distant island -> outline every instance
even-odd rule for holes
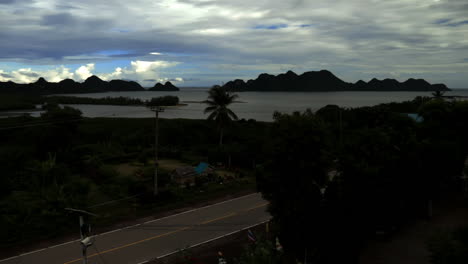
[[[56,83],[47,81],[41,77],[36,82],[27,84],[19,84],[11,81],[5,82],[0,82],[0,93],[17,93],[45,95],[50,94],[90,93],[123,91],[148,91],[135,81],[117,80],[112,80],[109,82],[103,80],[98,77],[93,75],[81,83],[70,79],[66,79]],[[162,86],[164,90],[160,91],[178,91],[179,89],[170,82],[166,82],[165,86],[159,83],[149,90],[156,91],[155,89]]]
[[[164,85],[160,83],[155,84],[155,86],[147,90],[150,91],[179,91],[180,89],[172,84],[172,83],[168,81]]]
[[[349,83],[342,80],[329,71],[325,70],[319,71],[311,71],[298,75],[292,71],[277,75],[273,75],[264,73],[259,75],[257,79],[245,81],[240,79],[230,81],[222,86],[228,90],[237,92],[250,91],[292,91],[313,92],[336,91],[451,91],[445,84],[431,84],[423,79],[409,79],[404,82],[399,82],[394,79],[389,79],[379,80],[375,78],[368,82],[360,80],[355,83]]]

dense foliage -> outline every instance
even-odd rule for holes
[[[149,162],[153,156],[154,118],[142,119],[83,118],[78,110],[48,103],[45,113],[38,119],[26,116],[0,119],[0,162],[2,169],[0,176],[0,225],[7,228],[1,228],[0,236],[4,245],[22,242],[26,243],[32,239],[55,236],[71,231],[75,235],[74,227],[78,224],[75,216],[67,214],[64,208],[69,207],[84,209],[99,203],[135,195],[142,195],[127,202],[98,208],[100,217],[96,220],[103,226],[129,216],[137,217],[134,212],[147,211],[154,205],[163,206],[182,201],[181,196],[190,195],[175,189],[164,191],[169,181],[169,171],[160,170],[159,185],[164,189],[156,201],[152,197],[152,186],[153,166]],[[233,125],[226,135],[229,142],[227,149],[221,153],[217,146],[217,131],[205,120],[160,119],[160,142],[159,153],[161,159],[176,159],[194,165],[203,160],[213,164],[220,162],[228,163],[228,149],[232,166],[247,168],[251,169],[260,138],[269,125],[264,123],[242,121]],[[209,196],[212,191],[226,191],[238,189],[243,185],[226,184],[210,187],[202,193],[196,190],[197,195]],[[138,163],[142,170],[136,173],[126,174],[118,170],[118,165]],[[244,155],[244,151],[252,154]]]
[[[115,97],[93,98],[87,97],[65,96],[51,96],[47,97],[43,97],[44,103],[67,104],[81,104],[104,105],[145,105],[144,101],[140,99],[125,97],[119,96],[121,97]]]
[[[7,95],[0,95],[0,111],[14,110],[35,109],[37,105],[43,105],[50,104],[54,105],[59,104],[79,104],[102,105],[117,105],[124,106],[128,105],[143,106],[171,106],[179,104],[179,98],[176,96],[166,96],[154,98],[148,101],[142,100],[137,98],[123,97],[124,96],[116,97],[93,98],[89,97],[65,96],[45,96]]]
[[[291,259],[303,259],[304,252],[314,252],[310,257],[316,263],[358,263],[359,246],[369,237],[377,233],[388,234],[395,231],[406,221],[415,217],[430,217],[431,201],[448,191],[460,190],[459,178],[463,169],[464,160],[468,153],[467,137],[468,131],[468,102],[446,102],[439,99],[429,100],[419,105],[417,113],[425,119],[419,123],[399,111],[408,111],[412,104],[422,102],[420,97],[411,103],[344,109],[334,106],[327,106],[314,113],[309,111],[288,115],[276,113],[272,128],[268,162],[259,172],[258,185],[264,196],[271,204],[269,209],[278,228],[278,233],[287,253]]]
[[[453,231],[449,231],[441,232],[435,236],[431,237],[428,243],[431,254],[431,262],[434,264],[460,264],[467,263],[468,257],[468,227],[463,227]]]
[[[16,110],[29,109],[34,109],[36,108],[35,104],[36,102],[32,99],[34,98],[22,95],[0,94],[0,111]]]
[[[164,96],[160,97],[157,97],[153,98],[146,103],[146,104],[148,107],[161,106],[174,106],[178,104],[179,102],[179,98],[176,96]]]

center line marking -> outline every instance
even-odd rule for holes
[[[192,228],[190,227],[185,227],[180,229],[169,232],[151,237],[141,240],[124,245],[107,250],[103,251],[99,253],[95,253],[91,255],[88,256],[88,259],[96,256],[100,254],[102,255],[103,254],[107,253],[121,249],[134,245],[139,244],[143,242],[149,241],[154,239],[162,237],[179,232],[185,230]],[[65,264],[68,264],[83,260],[81,259],[83,258],[79,258],[68,262],[63,263]]]
[[[217,221],[223,219],[231,217],[237,214],[238,213],[233,212],[233,213],[228,214],[224,216],[222,216],[218,218],[213,219],[205,221],[201,223],[202,225],[205,224]]]
[[[258,208],[263,207],[269,204],[268,201],[267,203],[263,203],[247,209],[244,211],[248,211],[253,210]]]

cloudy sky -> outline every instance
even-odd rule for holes
[[[170,80],[181,86],[210,86],[238,78],[245,79],[255,78],[261,72],[278,73],[293,70],[298,73],[313,70],[328,69],[344,80],[354,82],[360,79],[367,81],[373,78],[394,78],[403,81],[410,77],[424,78],[433,83],[444,83],[453,88],[468,88],[468,2],[464,0],[245,0],[67,0],[0,0],[0,81],[31,82],[42,76],[49,81],[59,81],[68,77],[80,81],[94,74],[106,80],[115,79],[135,80],[146,86],[152,86],[157,81]]]

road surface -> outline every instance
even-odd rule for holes
[[[249,195],[159,219],[97,235],[93,246],[88,249],[88,264],[139,264],[190,246],[201,243],[270,219],[270,215],[266,212],[267,202],[261,198],[260,194]],[[73,241],[7,259],[0,260],[0,264],[36,264],[40,263],[55,264],[78,264],[83,262],[81,255],[81,247],[79,241]]]

